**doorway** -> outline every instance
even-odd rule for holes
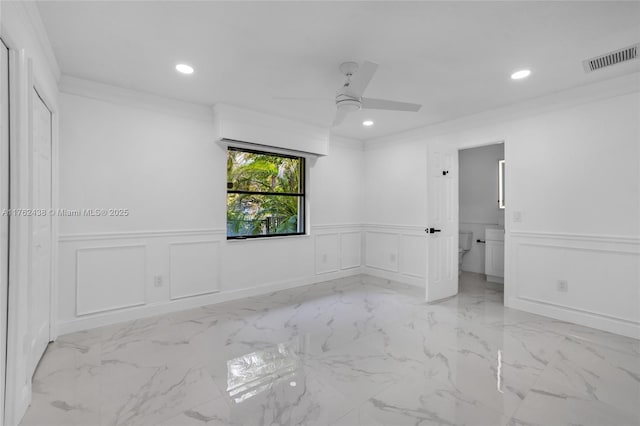
[[[484,283],[493,288],[499,288],[504,282],[504,217],[505,207],[503,186],[504,156],[504,142],[482,146],[458,150],[459,162],[459,223],[458,268],[461,279],[461,286],[485,285]]]

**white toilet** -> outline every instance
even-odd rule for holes
[[[459,234],[459,275],[462,271],[462,267],[463,257],[472,247],[472,243],[473,233],[468,231],[460,231]]]

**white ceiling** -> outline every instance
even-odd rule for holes
[[[640,59],[589,74],[582,69],[582,60],[640,41],[640,2],[451,2],[327,2],[107,1],[42,1],[38,6],[63,74],[74,76],[203,104],[228,103],[329,127],[335,108],[332,102],[280,101],[272,97],[334,97],[344,78],[337,68],[341,62],[370,60],[381,64],[364,96],[424,104],[420,112],[359,111],[350,115],[334,133],[365,140],[506,105],[580,85],[640,71]],[[178,61],[192,64],[197,71],[191,76],[179,75],[173,68]],[[521,68],[531,68],[532,76],[522,81],[510,81],[510,73]],[[376,124],[369,129],[360,125],[365,118],[372,118]]]

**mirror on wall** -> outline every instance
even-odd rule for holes
[[[505,208],[505,160],[499,160],[499,186],[498,191],[499,197],[498,202],[500,210]]]

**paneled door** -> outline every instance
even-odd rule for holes
[[[51,273],[52,229],[51,216],[48,212],[52,206],[52,114],[35,89],[33,89],[32,98],[32,129],[33,133],[32,144],[32,165],[33,169],[32,192],[32,206],[38,212],[47,212],[46,214],[36,214],[31,217],[31,263],[29,293],[29,328],[32,341],[32,358],[30,363],[31,373],[33,373],[47,346],[50,335]]]
[[[9,78],[8,48],[0,40],[0,211],[7,211],[9,206]],[[9,218],[7,214],[0,214],[0,221],[0,379],[0,424],[3,424],[4,410],[4,397],[6,377],[6,356],[8,309],[8,296],[9,234]]]
[[[451,147],[444,144],[435,144],[428,147],[427,170],[427,212],[428,216],[426,229],[428,241],[426,299],[428,303],[456,295],[458,291],[458,152],[456,147]]]

